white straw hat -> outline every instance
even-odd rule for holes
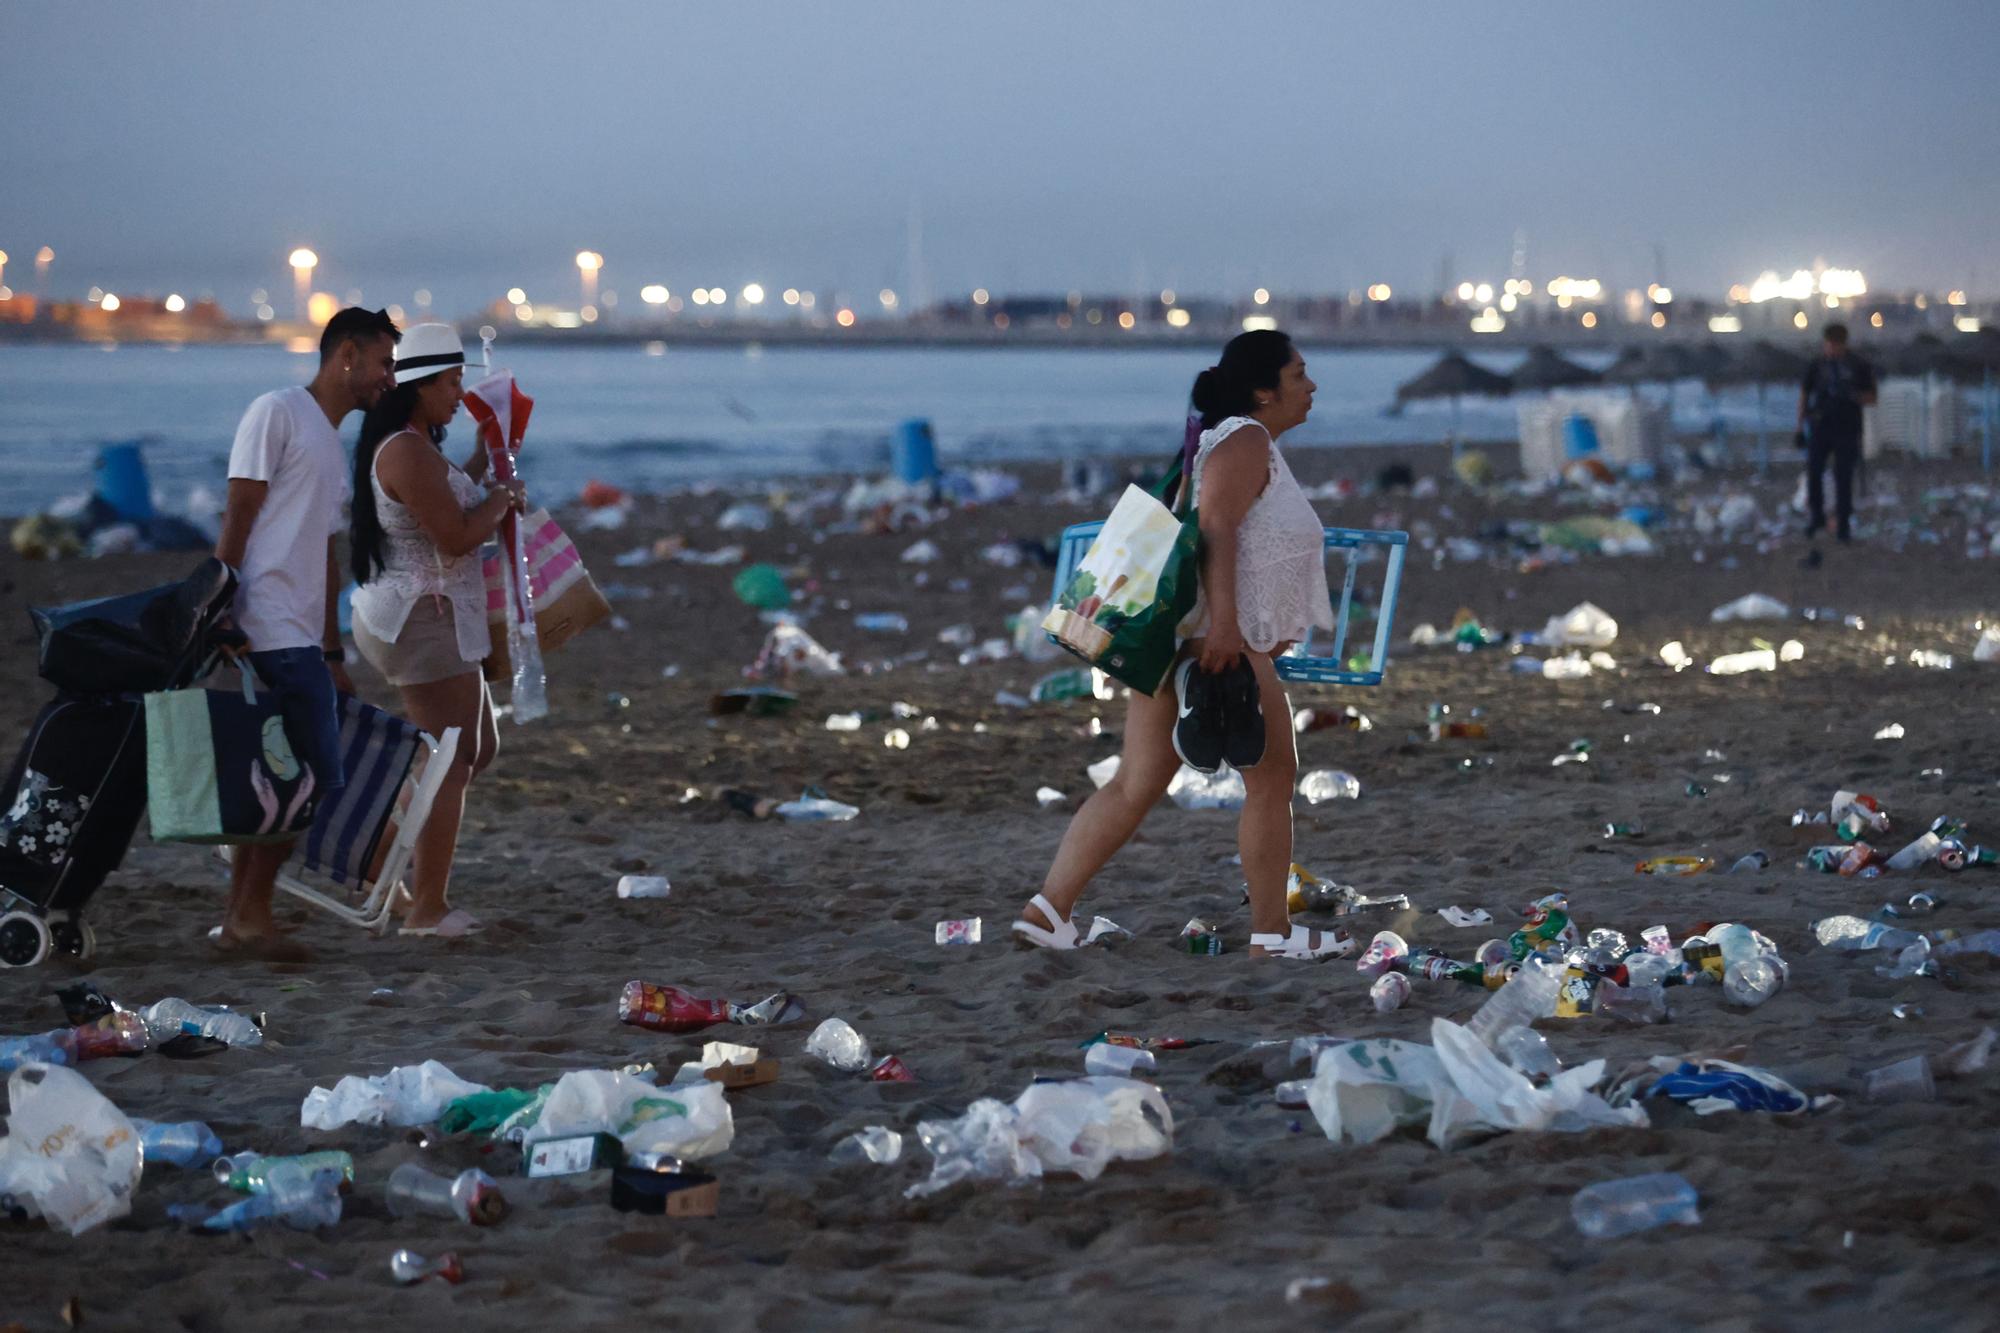
[[[395,382],[399,385],[465,366],[465,355],[461,340],[454,326],[440,322],[429,322],[415,325],[405,331],[397,347],[395,367]]]

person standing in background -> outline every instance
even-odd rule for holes
[[[238,575],[234,624],[248,638],[247,663],[261,684],[279,696],[291,745],[313,773],[320,801],[330,801],[346,783],[340,754],[336,691],[351,694],[338,623],[338,596],[342,581],[334,546],[348,496],[346,457],[337,432],[347,414],[373,406],[394,383],[397,329],[386,313],[350,307],[332,316],[321,335],[319,369],[310,384],[265,393],[252,403],[240,422],[229,459],[227,498],[215,555]],[[292,843],[240,845],[233,859],[231,891],[218,941],[221,953],[300,961],[304,948],[279,937],[271,914],[275,878],[292,851]]]
[[[1848,329],[1841,323],[1829,323],[1823,331],[1822,355],[1809,365],[1801,387],[1796,440],[1805,451],[1809,518],[1805,534],[1810,540],[1826,528],[1822,477],[1830,461],[1833,467],[1838,541],[1850,542],[1853,482],[1862,451],[1864,407],[1877,402],[1877,384],[1872,368],[1848,350]]]

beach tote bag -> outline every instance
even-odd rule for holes
[[[1153,493],[1129,485],[1042,625],[1063,647],[1129,687],[1149,695],[1156,692],[1178,653],[1182,623],[1197,602],[1200,560],[1199,518],[1193,507],[1178,515],[1162,501],[1178,484],[1183,470],[1178,460]]]
[[[310,828],[315,814],[316,786],[314,771],[296,755],[285,726],[281,700],[276,691],[258,689],[255,674],[244,660],[241,691],[194,689],[150,693],[144,696],[149,823],[155,840],[234,844],[289,841]]]
[[[536,508],[520,519],[526,550],[537,637],[542,652],[551,652],[610,615],[610,606],[589,575],[571,538],[561,530],[545,509]],[[506,591],[499,556],[490,552],[483,561],[492,651],[484,666],[487,680],[510,679],[512,670],[507,651]]]

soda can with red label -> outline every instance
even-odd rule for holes
[[[872,1081],[880,1082],[915,1082],[914,1075],[898,1057],[892,1054],[885,1057],[874,1065],[871,1074]]]

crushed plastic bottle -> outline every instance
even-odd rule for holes
[[[457,1252],[446,1251],[433,1260],[407,1249],[398,1249],[390,1257],[390,1271],[393,1280],[402,1285],[413,1285],[434,1276],[455,1286],[464,1280],[463,1268]]]
[[[1552,1016],[1563,978],[1563,967],[1545,965],[1540,956],[1530,955],[1523,962],[1519,972],[1490,996],[1466,1024],[1467,1030],[1491,1050],[1509,1030]]]
[[[1494,1050],[1506,1063],[1525,1076],[1538,1081],[1552,1079],[1562,1071],[1562,1065],[1550,1046],[1545,1036],[1529,1027],[1510,1028],[1500,1039]]]
[[[892,613],[867,613],[857,614],[854,618],[855,627],[868,632],[906,634],[909,629],[909,621],[903,614]]]
[[[1901,951],[1918,942],[1922,938],[1918,933],[1848,915],[1840,915],[1822,919],[1812,924],[1816,939],[1821,946],[1845,952],[1856,952],[1880,948]]]
[[[1698,1198],[1695,1189],[1677,1173],[1655,1173],[1590,1185],[1577,1193],[1572,1200],[1572,1216],[1579,1230],[1588,1238],[1600,1240],[1621,1237],[1667,1224],[1699,1225]]]
[[[829,1154],[830,1161],[838,1165],[866,1163],[881,1165],[892,1164],[899,1160],[903,1149],[903,1137],[901,1133],[882,1126],[869,1126],[844,1138],[836,1144]]]
[[[1728,873],[1732,874],[1761,872],[1769,866],[1770,858],[1768,854],[1760,850],[1745,855],[1732,864]]]
[[[663,899],[670,896],[671,886],[668,877],[653,875],[624,875],[617,881],[616,894],[620,899]]]
[[[868,1040],[843,1019],[830,1017],[817,1026],[805,1044],[805,1052],[841,1070],[857,1073],[867,1070],[872,1062],[872,1051]]]
[[[310,1170],[293,1161],[275,1160],[264,1189],[207,1217],[201,1224],[209,1231],[245,1231],[272,1219],[297,1229],[305,1231],[338,1223],[342,1208],[342,1178],[337,1170]]]
[[[1085,1048],[1084,1066],[1087,1074],[1121,1077],[1132,1077],[1141,1072],[1154,1072],[1158,1066],[1154,1052],[1143,1048],[1125,1046],[1107,1042],[1094,1042]]]
[[[164,1162],[183,1168],[205,1165],[217,1159],[223,1152],[223,1143],[205,1122],[158,1122],[134,1118],[133,1124],[140,1134],[142,1157],[145,1162]]]
[[[857,818],[860,809],[829,798],[824,794],[810,789],[798,799],[778,805],[774,812],[778,817],[795,822],[847,822]]]
[[[250,1047],[262,1044],[262,1034],[256,1023],[243,1013],[221,1008],[205,1008],[176,997],[171,997],[142,1008],[138,1013],[155,1045],[184,1034],[197,1034],[221,1041],[233,1047]]]
[[[1359,780],[1351,774],[1341,770],[1320,769],[1307,773],[1300,779],[1298,791],[1312,806],[1338,799],[1358,799],[1361,791]]]
[[[1751,928],[1740,924],[1728,924],[1711,932],[1711,941],[1721,947],[1724,965],[1723,990],[1730,1003],[1746,1007],[1756,1007],[1770,998],[1783,983],[1779,969],[1761,952]]]
[[[1927,831],[1888,858],[1887,868],[1896,871],[1907,871],[1912,870],[1936,858],[1944,840],[1935,833]]]
[[[1184,765],[1169,783],[1168,796],[1183,810],[1240,809],[1247,798],[1247,792],[1241,775],[1226,766],[1213,775],[1204,775]]]
[[[508,1208],[495,1180],[485,1172],[471,1167],[451,1179],[431,1172],[416,1163],[405,1162],[392,1171],[385,1195],[390,1213],[398,1217],[422,1215],[452,1218],[474,1225],[490,1225],[503,1219]]]

